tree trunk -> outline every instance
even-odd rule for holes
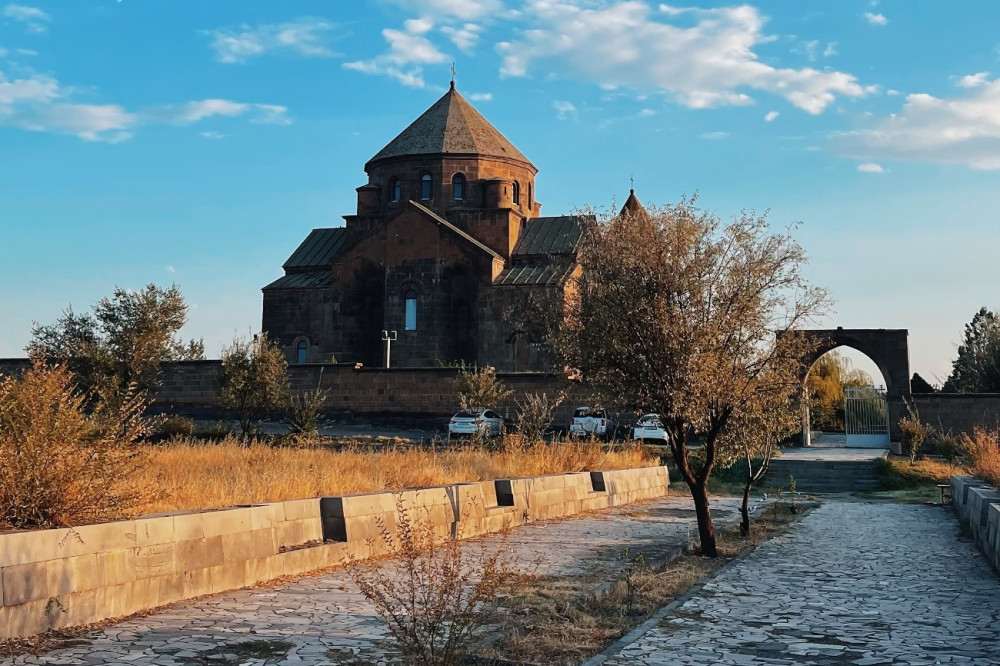
[[[701,552],[701,556],[712,557],[718,557],[714,527],[710,511],[707,484],[707,480],[690,485],[695,507],[698,524]]]
[[[750,523],[748,507],[749,495],[753,481],[751,480],[745,483],[741,508],[741,517],[740,532],[743,537],[748,537],[750,534]]]

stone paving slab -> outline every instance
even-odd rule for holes
[[[851,501],[830,501],[813,511],[787,533],[764,544],[747,557],[722,570],[702,591],[669,611],[660,623],[604,663],[608,666],[641,665],[788,665],[873,666],[877,664],[1000,664],[1000,582],[970,541],[957,539],[958,526],[953,516],[940,507]]]
[[[338,663],[326,654],[333,650],[359,655],[361,663],[381,663],[386,657],[378,645],[388,637],[386,626],[343,569],[319,576],[302,578],[281,587],[242,590],[181,603],[82,637],[82,644],[37,656],[25,656],[0,661],[1,666],[20,664],[123,664],[168,666],[182,664],[294,664],[303,666]],[[667,552],[692,542],[697,532],[691,497],[678,495],[653,502],[627,506],[563,520],[531,524],[517,529],[506,539],[519,557],[539,575],[570,575],[583,571],[596,559],[617,558],[623,549]],[[246,641],[287,641],[294,646],[277,659],[209,658],[209,654],[230,655],[236,644]],[[717,524],[738,519],[738,499],[713,499],[713,511]],[[486,543],[497,543],[497,536],[485,537]]]

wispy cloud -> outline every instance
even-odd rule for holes
[[[492,101],[493,97],[493,93],[469,93],[468,98],[472,101]]]
[[[769,123],[775,120],[781,114],[777,111],[772,110],[765,115],[764,120]]]
[[[989,72],[979,72],[977,73],[963,76],[958,79],[957,85],[964,88],[974,88],[986,85],[989,81]]]
[[[387,75],[410,87],[422,88],[425,86],[422,65],[447,62],[448,58],[426,36],[433,26],[431,19],[421,18],[405,21],[403,30],[385,29],[381,32],[389,47],[388,51],[370,60],[364,60],[345,63],[343,67],[368,74]]]
[[[852,74],[809,68],[779,68],[761,61],[753,49],[774,39],[763,32],[765,20],[756,8],[748,5],[710,9],[680,8],[662,4],[657,11],[641,0],[604,5],[594,4],[581,5],[553,0],[526,0],[523,12],[528,25],[516,40],[500,43],[503,76],[526,76],[536,69],[557,75],[589,81],[604,87],[627,87],[641,92],[660,91],[690,109],[754,104],[750,92],[757,91],[781,96],[808,113],[819,114],[839,96],[859,98],[875,89],[861,85]]]
[[[225,63],[242,63],[251,58],[275,52],[287,52],[306,57],[329,57],[337,55],[329,46],[335,24],[323,19],[307,17],[284,23],[259,25],[254,27],[245,24],[235,28],[224,28],[202,31],[211,38],[210,46],[216,53],[217,61]]]
[[[449,37],[450,40],[461,50],[466,53],[472,53],[479,41],[482,30],[481,26],[471,23],[466,23],[460,26],[445,26],[441,28],[441,32]]]
[[[729,136],[729,132],[725,131],[713,131],[709,132],[700,133],[699,138],[707,140],[718,140],[723,139]]]
[[[882,13],[865,12],[862,16],[869,24],[877,26],[884,26],[889,22],[887,18]]]
[[[30,6],[14,4],[8,4],[3,8],[2,16],[20,23],[24,24],[29,33],[43,33],[48,29],[48,25],[51,21],[50,15],[38,8]]]
[[[419,15],[441,18],[454,17],[461,20],[473,20],[496,14],[504,10],[504,4],[499,0],[389,0],[394,4],[398,5]]]
[[[886,159],[961,164],[977,169],[1000,170],[1000,79],[989,80],[976,74],[968,77],[975,85],[965,87],[964,96],[955,98],[941,98],[925,93],[907,95],[901,111],[873,121],[870,127],[836,134],[832,137],[835,146],[842,154],[863,159]]]
[[[213,117],[242,118],[257,124],[290,124],[286,107],[278,105],[236,102],[222,99],[209,99],[176,104],[148,107],[132,111],[117,104],[84,104],[75,102],[72,98],[73,88],[63,86],[51,76],[33,73],[23,75],[19,78],[9,78],[0,70],[0,124],[30,131],[70,134],[88,141],[115,143],[130,139],[139,127],[158,124],[191,125]]]
[[[857,170],[863,173],[884,174],[885,172],[884,168],[880,165],[876,163],[871,162],[865,163],[857,165]]]
[[[557,120],[565,120],[577,117],[577,109],[575,105],[568,101],[560,100],[554,100],[552,103],[552,107],[557,111]]]

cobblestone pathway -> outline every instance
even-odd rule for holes
[[[956,540],[957,522],[939,508],[911,505],[830,501],[807,516],[788,533],[761,546],[747,558],[728,567],[697,594],[667,614],[663,621],[623,649],[607,666],[632,665],[800,664],[869,666],[879,664],[1000,664],[1000,583],[970,542]]]
[[[36,657],[28,656],[0,661],[3,666],[14,664],[47,664],[224,665],[293,664],[297,666],[339,663],[339,659],[329,656],[330,650],[358,655],[362,663],[379,663],[384,656],[376,645],[387,637],[386,627],[343,570],[319,576],[303,578],[282,587],[236,591],[176,605],[141,618],[121,622],[105,630],[82,637],[81,644]],[[678,495],[648,504],[623,507],[575,518],[519,527],[508,539],[524,562],[538,562],[536,573],[570,575],[583,570],[596,559],[617,557],[623,548],[653,554],[687,544],[697,532],[691,498]],[[722,521],[738,519],[738,501],[730,499],[713,500],[714,512]]]

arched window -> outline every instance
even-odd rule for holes
[[[400,202],[401,191],[400,182],[399,178],[393,178],[390,184],[390,202]]]
[[[453,199],[457,201],[464,199],[465,189],[465,177],[460,173],[458,173],[453,176],[452,182],[453,190]]]
[[[301,364],[307,363],[308,355],[308,344],[304,339],[297,344],[296,351],[296,363]]]
[[[430,200],[432,197],[432,176],[428,173],[424,173],[421,178],[421,200]]]
[[[404,330],[409,331],[415,331],[417,328],[417,293],[413,290],[409,290],[405,296],[405,317]]]
[[[515,205],[520,205],[520,187],[518,182],[514,181],[512,185],[512,200]]]
[[[527,186],[527,207],[531,210],[533,203],[533,191],[532,184],[529,182]]]

